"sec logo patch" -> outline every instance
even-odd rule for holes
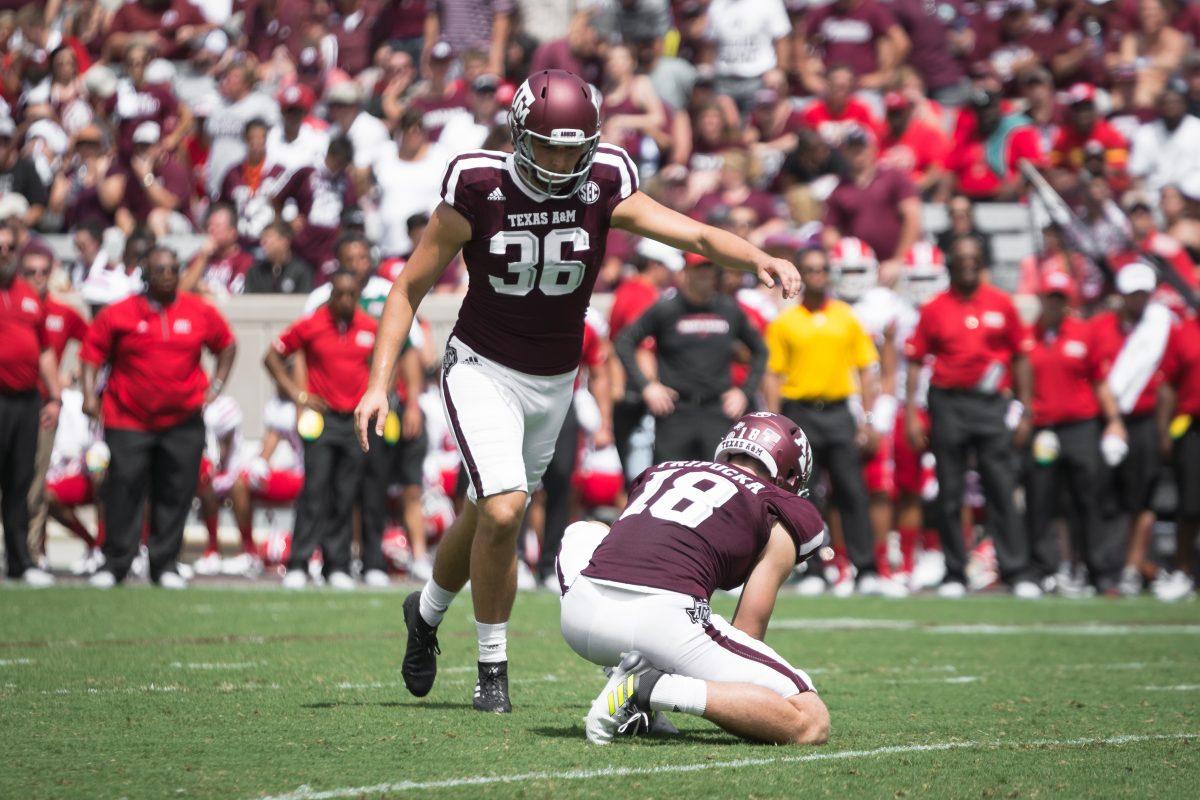
[[[593,204],[599,199],[600,191],[598,184],[596,182],[589,180],[578,190],[577,194],[580,200],[587,204]]]

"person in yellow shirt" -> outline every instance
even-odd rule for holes
[[[780,314],[767,328],[768,372],[765,382],[768,409],[793,419],[811,440],[816,468],[827,470],[832,488],[832,500],[840,515],[847,553],[857,572],[857,590],[863,594],[883,594],[886,588],[877,573],[868,510],[868,495],[863,475],[863,454],[873,452],[879,441],[867,418],[857,421],[848,401],[854,395],[861,395],[862,408],[872,409],[878,390],[879,355],[872,340],[847,303],[830,297],[830,267],[828,255],[819,248],[803,249],[795,259],[805,285],[801,303]],[[815,594],[824,588],[817,581],[807,580],[805,588]]]

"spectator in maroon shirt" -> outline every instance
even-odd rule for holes
[[[700,197],[691,212],[691,217],[704,221],[716,208],[723,206],[728,209],[746,208],[754,212],[754,225],[751,237],[753,241],[759,241],[770,232],[785,227],[777,200],[769,194],[752,188],[750,178],[754,163],[749,155],[743,150],[730,150],[725,154],[720,173],[720,183],[716,190]]]
[[[1039,30],[1033,25],[1035,5],[1034,0],[1005,0],[999,24],[985,13],[975,16],[976,43],[973,53],[974,60],[985,60],[1005,84],[1012,82],[1023,69],[1049,63],[1057,52],[1058,38],[1053,30]]]
[[[410,106],[423,114],[424,126],[429,133],[432,141],[436,141],[445,125],[454,114],[468,115],[465,84],[450,79],[451,69],[454,63],[454,50],[447,42],[439,42],[430,49],[428,56],[428,79],[417,86]]]
[[[330,14],[326,22],[329,32],[337,40],[337,66],[351,75],[358,75],[371,64],[374,25],[382,11],[380,0],[334,0],[330,4]]]
[[[119,153],[126,158],[131,153],[133,132],[144,122],[155,122],[160,126],[161,140],[155,143],[155,147],[173,152],[192,127],[193,117],[189,107],[179,102],[170,84],[150,83],[146,80],[146,68],[152,57],[152,49],[143,45],[135,45],[126,49],[124,61],[127,77],[118,80],[115,93],[108,99],[104,107],[105,116],[114,121],[117,127]]]
[[[301,40],[306,32],[313,13],[313,3],[309,0],[246,0],[241,46],[261,62],[269,61],[279,47],[284,47],[295,61],[299,57]]]
[[[296,171],[274,198],[276,212],[280,214],[288,200],[295,201],[298,213],[292,224],[297,232],[294,243],[296,253],[314,268],[315,285],[323,285],[337,267],[334,250],[346,212],[355,208],[358,197],[350,169],[353,162],[354,147],[344,135],[330,141],[324,164],[318,167],[304,167]]]
[[[197,7],[187,0],[133,0],[120,7],[110,23],[104,47],[109,58],[119,58],[126,48],[135,43],[150,45],[163,57],[174,60],[184,58],[205,33],[217,27],[207,22]]]
[[[546,69],[563,69],[578,75],[590,83],[596,84],[602,79],[603,59],[603,44],[599,30],[594,21],[599,9],[589,8],[575,12],[565,37],[543,43],[534,51],[530,67],[531,74]]]
[[[187,169],[168,152],[157,147],[162,132],[157,122],[142,122],[132,136],[133,152],[127,159],[119,157],[109,170],[99,190],[100,201],[105,210],[113,214],[117,225],[128,234],[140,223],[146,224],[153,234],[160,237],[171,233],[188,232],[193,228],[187,216],[191,185]]]
[[[967,83],[963,58],[975,44],[963,0],[941,0],[937,2],[922,0],[894,0],[890,3],[892,12],[912,43],[906,61],[915,69],[933,97],[941,103],[958,106],[965,102]]]
[[[847,135],[843,148],[849,167],[849,176],[840,183],[827,200],[823,237],[825,247],[831,251],[841,236],[857,237],[870,245],[881,258],[881,272],[889,268],[898,270],[905,253],[918,240],[921,230],[921,205],[912,182],[904,173],[877,164],[877,144],[868,132],[858,129]]]
[[[1119,23],[1113,12],[1117,3],[1109,1],[1104,3],[1088,2],[1078,4],[1061,21],[1058,28],[1059,39],[1058,50],[1049,64],[1059,85],[1070,85],[1074,83],[1084,83],[1108,87],[1110,79],[1109,63],[1118,52],[1125,27]]]
[[[191,259],[180,281],[180,291],[212,295],[241,294],[244,287],[245,275],[253,264],[253,258],[239,245],[236,210],[230,204],[217,202],[209,210],[206,222],[207,238]]]
[[[502,76],[505,72],[505,53],[511,32],[513,5],[512,0],[428,0],[425,33],[426,48],[431,48],[440,40],[445,40],[458,51],[477,50],[487,53],[486,72]]]
[[[910,40],[887,7],[876,0],[835,0],[831,4],[809,11],[804,28],[804,41],[823,55],[815,64],[812,58],[801,70],[810,91],[819,92],[824,84],[820,69],[821,62],[827,67],[840,64],[852,68],[861,88],[878,90],[887,87],[894,79],[894,70],[904,60],[910,49]]]
[[[113,215],[104,209],[100,201],[99,188],[101,181],[108,171],[112,157],[111,147],[105,142],[103,133],[98,126],[88,125],[76,134],[72,147],[64,160],[64,164],[57,174],[50,190],[48,210],[63,217],[63,229],[72,229],[80,225],[96,222],[107,228],[114,223]]]

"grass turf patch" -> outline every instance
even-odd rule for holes
[[[489,717],[470,710],[475,644],[468,597],[459,598],[442,627],[441,671],[431,696],[417,701],[405,692],[398,669],[404,640],[399,592],[286,594],[272,589],[196,589],[174,594],[136,586],[108,593],[64,586],[44,591],[5,590],[0,601],[0,714],[8,763],[0,775],[0,797],[199,797],[322,796],[473,797],[610,797],[617,792],[659,797],[1035,797],[1193,797],[1200,782],[1200,739],[1183,737],[1200,734],[1200,609],[1194,604],[1167,607],[1149,600],[1021,602],[995,595],[955,602],[923,597],[900,601],[781,598],[768,642],[794,664],[810,672],[832,713],[833,733],[829,746],[810,750],[745,745],[701,720],[675,715],[684,736],[672,741],[630,741],[595,749],[584,742],[581,717],[604,681],[597,669],[574,656],[559,636],[556,597],[519,595],[509,643],[514,715]],[[733,602],[719,598],[714,610],[729,615]]]

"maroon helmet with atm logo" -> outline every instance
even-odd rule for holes
[[[731,428],[717,447],[714,458],[718,462],[726,461],[732,455],[741,453],[755,459],[765,466],[777,486],[799,495],[805,488],[811,474],[813,463],[812,449],[807,437],[797,424],[789,418],[769,412],[754,412],[742,416]]]
[[[538,72],[528,78],[517,90],[510,109],[510,124],[517,170],[527,184],[550,197],[559,198],[569,197],[584,184],[597,151],[600,136],[599,93],[595,88],[574,74],[563,70],[552,69]],[[534,157],[533,144],[534,140],[553,146],[580,148],[580,157],[570,172],[556,172],[539,165]]]

